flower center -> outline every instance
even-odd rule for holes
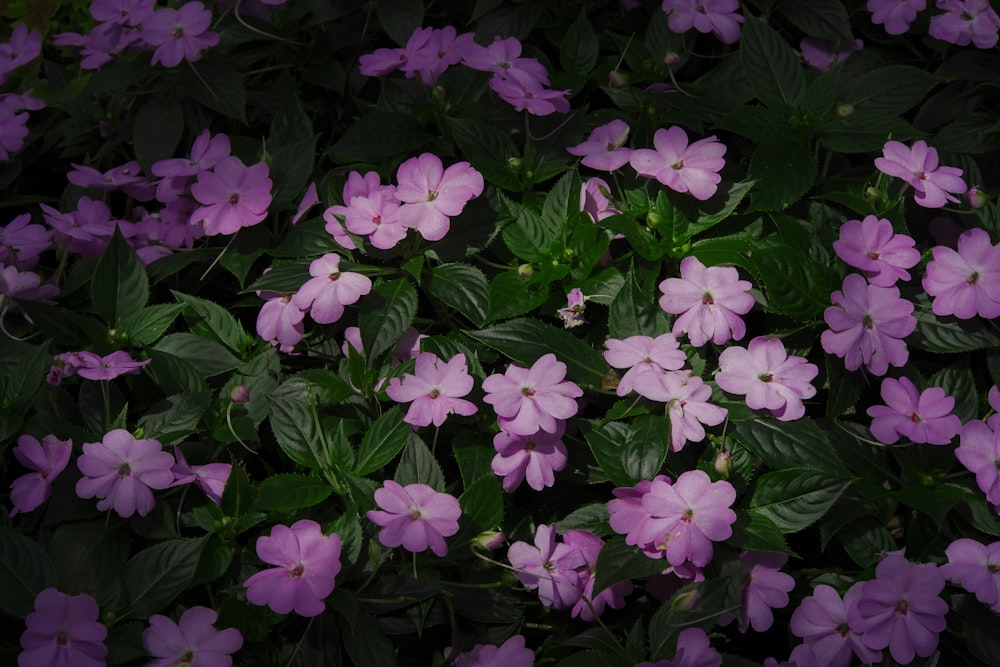
[[[714,297],[709,293],[707,292],[702,295],[702,305],[714,305]]]
[[[117,468],[119,476],[123,478],[130,476],[131,472],[130,466],[128,462],[123,462]]]
[[[766,373],[758,376],[758,379],[766,383],[773,381],[773,374],[771,373]]]
[[[693,523],[693,513],[694,515],[693,509],[688,508],[681,516],[680,521],[684,523]]]
[[[874,251],[869,251],[867,255],[868,258],[874,260],[878,260],[880,256],[879,252],[872,250]]]
[[[372,219],[372,223],[376,225],[380,225],[381,223],[381,215],[375,215]]]
[[[861,323],[864,328],[870,330],[874,329],[874,323],[873,319],[870,315],[866,314],[862,319]]]
[[[842,637],[847,637],[850,631],[849,626],[846,622],[837,626],[835,631]]]
[[[992,563],[987,564],[987,570],[992,574],[1000,573],[1000,565]]]
[[[905,616],[908,614],[908,602],[905,600],[901,600],[897,602],[894,608],[894,613],[898,615]]]
[[[189,648],[185,648],[180,651],[179,656],[180,662],[173,666],[175,667],[189,667],[192,665],[195,655],[193,650]]]
[[[55,639],[57,646],[66,646],[68,643],[68,636],[65,630],[60,630],[57,634]]]
[[[527,451],[534,451],[536,448],[536,443],[533,442],[535,441],[530,440],[524,444],[524,450]]]
[[[328,279],[332,282],[339,280],[340,276],[339,272],[335,272],[330,274],[329,273]]]
[[[407,513],[411,520],[416,521],[422,518],[422,514],[420,508],[412,506],[408,509]]]
[[[684,168],[684,163],[683,159],[671,164],[671,168],[675,170],[680,170]]]
[[[428,190],[427,197],[427,201],[434,201],[438,196],[438,192],[434,190]]]
[[[979,272],[974,272],[967,278],[966,283],[970,285],[973,285],[977,283],[980,277]]]
[[[289,570],[289,577],[293,579],[297,579],[303,576],[305,569],[304,563],[299,563]]]
[[[913,412],[909,417],[910,422],[918,423],[922,421],[921,417],[915,412]]]
[[[240,197],[239,193],[232,193],[227,202],[231,205],[235,205],[240,202]]]
[[[916,176],[918,180],[926,180],[927,177],[925,172],[921,171],[917,172],[915,172],[915,176]]]
[[[441,392],[439,388],[434,388],[428,393],[428,397],[432,399],[435,399],[440,396]]]
[[[171,31],[171,36],[178,39],[184,36],[185,32],[183,26],[178,26]]]
[[[521,388],[521,392],[523,396],[530,397],[534,396],[536,392],[532,387],[525,386]]]

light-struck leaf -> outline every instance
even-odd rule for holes
[[[730,436],[773,470],[788,468],[811,468],[825,471],[834,475],[849,475],[848,471],[836,454],[828,436],[813,421],[803,420],[784,422],[769,418],[759,418],[749,421],[743,421],[732,425]]]
[[[316,505],[331,495],[333,488],[326,482],[320,478],[296,474],[281,474],[268,477],[259,485],[254,503],[254,508],[261,511],[271,511],[288,512]]]
[[[757,181],[751,191],[751,211],[783,210],[800,199],[810,190],[816,179],[818,169],[816,160],[807,142],[793,139],[784,139],[759,144],[750,161],[749,176]]]
[[[362,299],[359,324],[366,360],[371,362],[384,352],[392,347],[400,340],[411,325],[416,314],[418,297],[416,291],[410,283],[401,278],[376,285],[369,294]]]
[[[456,310],[467,318],[474,325],[481,325],[485,320],[489,303],[489,284],[483,272],[473,266],[462,263],[451,263],[432,268],[430,278],[426,285],[427,290],[444,304]]]
[[[396,470],[394,480],[401,485],[405,486],[409,484],[420,483],[430,486],[436,491],[441,492],[445,489],[444,475],[439,464],[432,453],[418,436],[411,433]]]
[[[236,354],[240,353],[247,339],[247,334],[241,325],[231,313],[220,305],[212,301],[172,290],[173,297],[184,307],[191,332],[207,338],[214,339],[223,344],[231,351]]]
[[[376,471],[390,462],[405,446],[412,431],[411,426],[402,420],[402,410],[400,406],[395,406],[379,417],[366,432],[357,453],[354,473],[364,476]]]
[[[173,333],[164,337],[152,349],[173,355],[190,363],[205,377],[211,377],[237,368],[242,362],[225,347],[217,342],[192,333]]]
[[[458,498],[463,514],[467,516],[477,525],[480,530],[492,530],[498,526],[503,518],[504,512],[504,499],[499,482],[494,475],[480,477],[466,488],[464,493]]]
[[[173,323],[177,316],[183,309],[183,304],[158,304],[157,305],[147,306],[130,314],[124,322],[122,326],[130,343],[137,346],[151,345],[160,338]]]
[[[813,468],[789,468],[764,474],[756,480],[754,492],[750,502],[751,509],[768,518],[784,532],[789,533],[798,531],[810,525],[825,515],[850,483],[851,479],[833,475]]]
[[[154,438],[163,443],[168,443],[194,432],[202,416],[209,407],[212,396],[211,392],[177,393],[167,397],[153,406],[140,418],[138,423],[147,438]]]
[[[126,617],[143,619],[165,610],[168,603],[188,586],[196,570],[204,542],[204,538],[167,540],[139,552],[124,565],[121,575],[124,589]]]

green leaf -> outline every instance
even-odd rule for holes
[[[805,78],[803,69],[796,54],[781,36],[761,20],[748,16],[743,25],[739,51],[741,65],[757,98],[764,104],[773,108],[791,107],[799,108],[805,89]]]
[[[243,348],[248,336],[242,326],[228,310],[214,302],[194,296],[171,290],[174,297],[184,307],[190,331],[205,338],[213,339],[224,345],[234,353],[239,354]]]
[[[650,558],[636,547],[627,545],[623,536],[616,536],[606,542],[599,552],[595,569],[595,580],[593,590],[594,596],[607,588],[620,582],[635,579],[640,579],[663,571],[664,560]]]
[[[398,405],[379,417],[366,432],[358,450],[354,469],[355,473],[362,476],[370,474],[378,470],[390,462],[405,446],[412,431],[411,426],[402,420],[402,410]]]
[[[273,291],[285,294],[293,294],[298,291],[301,286],[311,278],[309,270],[312,259],[302,259],[281,264],[273,267],[244,290],[244,292],[265,291]],[[341,270],[346,270],[343,262],[340,266]]]
[[[667,252],[666,242],[655,237],[646,227],[635,219],[640,215],[646,215],[648,211],[632,211],[602,219],[601,226],[614,232],[625,236],[631,246],[640,257],[647,260],[656,261],[660,260]]]
[[[169,602],[186,588],[193,577],[198,564],[204,539],[165,541],[139,552],[125,564],[121,574],[124,590],[126,617],[143,619],[165,610]]]
[[[743,268],[753,274],[758,270],[752,258],[755,248],[749,239],[740,237],[727,237],[725,238],[715,238],[702,240],[694,243],[689,254],[696,257],[707,266],[713,266],[721,264],[732,264]]]
[[[220,509],[226,517],[240,517],[250,511],[252,504],[252,498],[253,492],[250,480],[245,470],[237,460],[233,459],[230,472],[221,496]]]
[[[902,114],[923,101],[928,91],[940,81],[939,77],[922,69],[908,65],[891,65],[871,70],[856,79],[849,80],[843,95],[843,101],[855,106],[858,111],[881,112],[896,115]]]
[[[907,340],[915,347],[929,352],[950,353],[967,352],[980,349],[988,349],[1000,346],[1000,337],[984,326],[980,320],[957,320],[945,321],[937,318],[931,310],[917,307],[913,314],[917,320],[916,335]]]
[[[782,210],[800,200],[812,187],[816,179],[818,169],[815,158],[807,142],[793,139],[783,139],[759,144],[754,152],[749,169],[749,176],[757,181],[752,189],[750,211]]]
[[[596,66],[598,55],[598,38],[587,19],[586,12],[582,9],[578,16],[565,33],[560,44],[560,63],[564,71],[574,74],[581,75],[589,74]]]
[[[12,341],[4,341],[3,356],[7,358],[0,365],[0,404],[7,408],[25,406],[33,400],[36,394],[44,385],[44,378],[50,365],[49,353],[44,346],[31,346]]]
[[[427,290],[444,304],[460,312],[474,325],[480,326],[486,318],[489,299],[489,284],[483,272],[469,264],[453,263],[431,268],[430,278],[426,286]]]
[[[313,172],[316,138],[311,138],[283,145],[279,144],[277,148],[269,149],[270,159],[269,164],[272,183],[272,210],[295,208]]]
[[[503,235],[504,242],[510,251],[523,260],[537,262],[547,260],[551,255],[559,237],[560,222],[544,216],[530,207],[518,203],[498,192],[499,199],[515,223],[504,228]]]
[[[781,244],[758,249],[753,255],[767,298],[766,309],[800,320],[817,319],[829,305],[830,294],[841,286],[837,272],[827,263],[821,262],[802,252],[797,252],[788,246]]]
[[[486,345],[527,366],[532,366],[540,357],[553,352],[559,360],[567,365],[567,378],[577,383],[600,387],[609,368],[601,353],[579,338],[552,326],[530,318],[521,318],[507,321],[479,331],[465,331],[466,334]]]
[[[300,380],[293,379],[285,382],[267,396],[270,409],[269,421],[276,440],[284,452],[295,462],[316,469],[319,465],[316,453],[321,438],[316,426],[312,391],[308,384]]]
[[[820,144],[829,150],[842,153],[856,153],[880,150],[889,138],[903,141],[925,135],[903,119],[893,114],[879,111],[856,111],[846,118],[835,117],[827,121],[817,129],[817,138]]]
[[[902,503],[931,517],[937,527],[941,527],[949,511],[960,501],[966,498],[966,489],[955,485],[943,484],[928,487],[916,484],[912,484],[896,492],[895,497]]]
[[[972,371],[968,369],[952,368],[942,368],[929,379],[929,385],[942,388],[946,395],[955,398],[955,404],[952,414],[957,415],[963,424],[978,418],[979,414],[979,396],[976,389],[974,377]]]
[[[343,250],[334,240],[333,235],[326,230],[326,223],[324,219],[307,219],[299,222],[296,226],[289,230],[278,245],[270,250],[269,254],[274,257],[287,258],[316,257],[332,252],[342,252]],[[309,277],[307,264],[305,274],[301,277],[304,283]]]
[[[327,369],[308,369],[295,374],[295,378],[307,382],[313,391],[318,405],[339,405],[347,399],[356,395],[356,391],[343,378],[328,370]]]
[[[733,528],[733,535],[727,542],[746,550],[793,554],[788,546],[782,531],[768,516],[756,510],[750,510],[741,514]]]
[[[254,508],[261,511],[269,511],[288,512],[313,506],[323,501],[332,494],[333,488],[326,482],[320,478],[294,474],[282,474],[269,476],[258,487]]]
[[[361,339],[366,359],[370,361],[375,359],[398,342],[412,324],[416,314],[418,298],[416,291],[411,284],[401,277],[392,281],[376,285],[371,292],[362,302],[359,322]]]
[[[782,422],[769,418],[760,418],[733,424],[729,435],[773,470],[788,468],[811,468],[825,471],[834,475],[846,475],[850,474],[835,452],[826,433],[820,430],[815,421],[805,420]]]
[[[482,531],[495,529],[503,519],[504,511],[504,497],[496,477],[491,475],[481,477],[468,486],[459,498],[459,502],[464,515],[469,517]]]
[[[850,484],[851,480],[829,474],[813,468],[789,468],[764,474],[756,480],[754,492],[750,502],[750,508],[770,520],[784,532],[795,532],[812,524],[825,514]]]
[[[430,486],[436,491],[441,492],[445,489],[445,479],[440,466],[429,449],[417,435],[411,434],[395,472],[394,481],[404,486],[409,484],[420,483]]]
[[[420,28],[423,24],[424,13],[422,0],[379,0],[377,16],[379,23],[385,31],[397,45],[404,46],[416,29]]]
[[[13,616],[22,618],[34,610],[34,599],[42,590],[56,585],[56,572],[48,555],[37,543],[11,528],[0,526],[0,608]]]
[[[591,422],[593,428],[583,434],[601,469],[613,484],[620,487],[631,486],[641,480],[653,478],[660,470],[669,450],[669,426],[665,416],[640,416],[633,422],[635,429],[621,422],[610,422],[603,424]]]
[[[415,119],[406,114],[393,112],[374,112],[358,119],[343,135],[333,147],[332,151],[334,160],[339,163],[363,162],[376,163],[397,155],[410,153],[420,148],[433,138]]]
[[[529,278],[521,277],[517,271],[508,271],[497,276],[490,284],[488,302],[488,311],[485,321],[490,322],[522,315],[535,309],[545,302],[548,297],[550,289],[549,283],[542,278],[540,271]]]
[[[732,184],[727,190],[720,190],[708,200],[699,203],[699,209],[697,218],[689,224],[685,233],[675,240],[679,243],[683,243],[722,222],[730,217],[740,203],[755,185],[755,181],[749,180]]]
[[[192,363],[176,355],[154,349],[150,350],[151,364],[146,367],[162,390],[167,394],[196,393],[209,390],[205,380]]]
[[[182,86],[196,100],[204,106],[219,112],[244,124],[246,123],[246,91],[243,81],[243,75],[234,66],[219,60],[202,60],[190,64],[189,68],[184,68],[181,74]]]
[[[821,39],[853,43],[853,37],[850,24],[850,19],[844,4],[839,0],[811,0],[807,3],[796,0],[781,0],[781,11],[789,21],[807,35]]]
[[[143,264],[116,227],[111,240],[97,263],[91,284],[91,299],[96,312],[111,326],[119,327],[146,304],[149,295],[148,280]]]
[[[183,310],[183,306],[179,304],[159,304],[151,306],[147,306],[130,314],[124,321],[122,326],[130,343],[139,346],[150,345],[159,339],[172,324],[178,314]]]
[[[826,413],[828,417],[835,419],[856,406],[858,399],[866,385],[863,374],[856,371],[847,371],[842,361],[827,354],[825,361],[829,390]]]
[[[212,392],[198,392],[196,393],[182,393],[169,396],[152,406],[139,420],[138,425],[143,429],[144,437],[157,439],[162,443],[169,443],[182,438],[196,431],[201,418],[209,407],[212,396]]]
[[[140,107],[135,116],[133,136],[136,158],[145,171],[149,173],[153,162],[173,157],[184,131],[184,120],[181,102],[182,96],[169,93],[154,95]]]
[[[874,567],[883,557],[884,552],[896,550],[898,546],[892,535],[883,523],[871,517],[864,517],[843,527],[837,534],[837,539],[844,547],[849,556],[862,568]]]
[[[599,537],[603,537],[612,533],[609,523],[609,515],[607,502],[601,502],[582,506],[572,512],[557,523],[557,531],[561,534],[574,529],[590,531]]]
[[[638,270],[632,266],[625,278],[624,284],[611,303],[608,316],[609,332],[612,338],[623,339],[632,336],[641,335],[655,337],[670,330],[663,311],[657,304],[657,297],[651,290],[645,289],[638,283]]]
[[[488,159],[491,164],[499,165],[502,170],[513,176],[513,171],[507,166],[506,159],[519,155],[509,133],[505,132],[494,124],[477,119],[445,117],[445,122],[454,140],[461,149],[463,156],[470,160],[481,159]]]
[[[85,591],[94,595],[99,605],[103,608],[117,604],[120,590],[116,585],[122,567],[126,561],[129,549],[128,532],[121,527],[112,528],[102,519],[94,521],[63,523],[58,526],[48,544],[53,566],[58,574],[58,587],[61,592],[72,593]]]
[[[211,377],[237,368],[242,362],[221,344],[198,335],[190,333],[174,333],[162,338],[152,349],[173,355],[190,363],[205,377]]]
[[[381,628],[379,622],[367,613],[360,610],[343,625],[343,634],[344,646],[354,665],[369,665],[381,667],[394,667],[398,664],[393,645]]]

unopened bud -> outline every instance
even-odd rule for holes
[[[843,118],[847,118],[853,115],[855,111],[855,107],[851,104],[845,103],[837,103],[835,107],[835,112],[838,117]]]
[[[507,159],[507,167],[513,171],[519,171],[521,168],[523,163],[523,159],[519,157],[511,157]]]
[[[979,186],[972,186],[966,193],[966,200],[971,207],[978,210],[983,208],[989,201],[989,196],[980,189]]]
[[[874,187],[870,187],[866,188],[864,195],[869,201],[876,202],[882,199],[882,194],[879,190]]]
[[[492,551],[502,546],[505,541],[505,535],[499,531],[484,531],[477,536],[473,542],[475,547],[480,549]]]
[[[676,69],[680,65],[681,61],[680,55],[675,52],[669,52],[664,56],[663,61],[664,65],[670,69]]]
[[[722,451],[717,456],[714,463],[714,470],[724,479],[728,479],[732,470],[732,462],[731,455],[726,451]]]
[[[518,266],[517,273],[520,278],[526,279],[532,277],[534,271],[532,266],[529,262]]]
[[[663,220],[661,216],[657,212],[650,210],[646,217],[647,224],[650,228],[655,229],[660,226]]]
[[[250,397],[249,387],[245,385],[236,385],[231,392],[231,399],[234,403],[241,404],[249,403]]]
[[[628,84],[628,76],[624,73],[617,70],[611,70],[608,78],[610,87],[615,88],[621,88]]]
[[[672,611],[690,611],[695,608],[701,598],[700,592],[693,590],[682,593],[676,595],[671,604]]]

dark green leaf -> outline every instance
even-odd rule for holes
[[[796,108],[800,105],[805,88],[805,78],[802,66],[794,51],[781,36],[761,20],[748,16],[743,25],[740,43],[740,62],[757,98],[764,104],[773,108],[789,107]]]
[[[11,365],[3,364],[0,369],[0,403],[9,408],[29,404],[44,384],[44,378],[50,362],[49,355],[44,346],[22,345],[12,341],[5,341],[12,354]]]
[[[379,23],[388,35],[400,46],[404,46],[416,29],[422,27],[424,14],[422,0],[379,0],[377,14]]]
[[[785,245],[777,245],[758,249],[753,255],[767,298],[766,309],[800,320],[817,319],[830,304],[829,295],[840,287],[839,276],[831,266]]]
[[[246,91],[241,73],[234,66],[219,60],[192,62],[189,68],[184,68],[181,75],[184,89],[204,106],[219,112],[242,123],[246,124]]]
[[[800,140],[786,139],[760,144],[754,152],[749,169],[749,177],[756,180],[751,193],[751,211],[783,210],[803,197],[811,188],[817,176],[817,163],[808,143]]]
[[[222,493],[220,507],[224,515],[228,517],[239,517],[247,513],[251,508],[253,491],[250,480],[245,470],[234,458],[231,465],[231,470]]]
[[[837,539],[844,547],[849,556],[862,568],[872,567],[883,558],[884,552],[896,550],[898,546],[891,534],[884,524],[871,517],[865,517],[847,525],[837,534]]]
[[[313,161],[316,150],[314,137],[304,140],[269,148],[270,156],[270,176],[272,180],[272,210],[290,208],[297,204],[313,171]]]
[[[975,384],[973,373],[969,369],[943,368],[932,376],[929,380],[929,385],[942,388],[946,395],[955,399],[955,405],[952,411],[964,424],[979,417],[979,397]]]
[[[342,627],[344,645],[354,665],[369,665],[381,667],[393,667],[398,664],[396,658],[393,644],[385,634],[376,620],[365,612],[360,612]]]
[[[857,111],[845,118],[835,117],[826,122],[818,129],[817,137],[820,144],[830,150],[843,153],[855,153],[881,150],[886,141],[890,138],[903,141],[920,137],[924,134],[898,116],[884,112]]]
[[[283,474],[269,476],[259,486],[254,504],[254,508],[261,511],[269,511],[288,512],[316,505],[324,500],[332,494],[333,488],[325,481],[316,477],[293,474]]]
[[[293,294],[298,291],[301,286],[311,278],[309,270],[312,259],[302,259],[281,264],[274,267],[251,284],[243,292],[264,291],[272,291],[285,294]],[[341,271],[345,266],[341,265]]]
[[[488,314],[484,321],[489,322],[525,314],[533,310],[545,302],[548,297],[550,288],[548,283],[542,279],[540,272],[530,277],[523,277],[516,271],[508,271],[497,276],[490,284]]]
[[[984,326],[980,320],[956,320],[952,318],[938,319],[929,308],[923,309],[918,307],[913,313],[917,320],[916,334],[907,341],[915,347],[930,352],[952,353],[965,352],[981,349],[988,349],[1000,346],[1000,337]]]
[[[756,487],[750,502],[751,509],[768,518],[784,532],[795,532],[808,526],[823,516],[837,500],[852,480],[831,475],[813,468],[789,468],[764,474],[756,480]]]
[[[362,301],[359,324],[362,343],[367,361],[371,361],[393,346],[400,340],[411,325],[416,314],[418,297],[416,291],[410,283],[402,278],[376,285],[368,296]]]
[[[340,163],[361,162],[376,163],[390,157],[415,151],[426,144],[432,138],[415,119],[406,114],[391,112],[374,112],[359,119],[350,127],[333,147],[333,159]]]
[[[854,105],[859,111],[887,113],[897,115],[902,114],[922,101],[929,90],[939,82],[939,78],[935,75],[910,65],[887,65],[870,71],[847,84],[842,101]]]
[[[206,338],[214,339],[221,343],[234,353],[239,354],[247,341],[247,334],[241,325],[229,311],[216,303],[211,301],[172,290],[173,297],[186,309],[186,315],[191,332]]]
[[[650,558],[636,547],[627,545],[623,536],[617,536],[605,542],[599,553],[595,569],[595,580],[593,590],[594,595],[617,583],[634,579],[641,579],[663,571],[664,560]]]
[[[190,540],[168,540],[139,552],[124,565],[121,575],[124,589],[126,617],[143,619],[165,610],[168,603],[188,586],[197,568],[203,544],[203,539]]]
[[[825,362],[829,387],[826,415],[831,418],[839,417],[856,406],[858,398],[865,387],[864,377],[862,373],[855,371],[847,371],[842,361],[827,354]]]
[[[669,330],[664,312],[657,304],[657,296],[649,290],[644,290],[638,282],[635,267],[630,267],[623,286],[614,298],[609,308],[608,324],[611,337],[619,339],[640,335],[655,337]]]
[[[949,511],[961,500],[965,499],[966,491],[963,487],[946,484],[931,486],[924,486],[913,484],[898,491],[895,496],[900,502],[931,517],[937,526],[941,527]]]
[[[607,502],[601,502],[582,506],[569,514],[557,523],[557,529],[560,534],[573,529],[590,531],[599,537],[603,537],[612,533],[609,523],[609,515]]]
[[[311,468],[317,468],[318,464],[316,453],[321,438],[316,426],[312,391],[307,383],[293,379],[284,383],[276,390],[268,395],[270,410],[269,421],[276,440],[281,448],[293,461]]]
[[[156,382],[164,392],[169,394],[196,393],[209,390],[205,380],[192,363],[174,354],[152,349],[149,354],[153,362],[145,368],[151,373]]]
[[[576,20],[571,24],[564,35],[560,44],[560,63],[564,71],[579,75],[585,75],[590,73],[596,65],[598,56],[598,38],[587,19],[586,12],[582,10]]]
[[[659,472],[669,450],[669,426],[664,416],[640,416],[633,422],[635,429],[621,422],[610,422],[600,425],[593,421],[594,427],[585,434],[585,438],[601,469],[616,486],[631,486],[643,479],[651,479]]]
[[[485,320],[489,303],[489,284],[481,270],[467,264],[454,263],[441,265],[432,269],[426,288],[435,297],[445,304],[461,313],[473,324],[477,326],[481,325]]]
[[[308,383],[313,391],[318,405],[339,405],[347,399],[356,395],[356,391],[342,378],[329,370],[321,369],[308,369],[297,373],[294,377]]]
[[[197,393],[182,393],[169,396],[151,407],[139,420],[138,424],[143,429],[144,437],[157,439],[162,443],[169,443],[186,436],[196,431],[202,416],[209,407],[212,396],[211,392],[199,392]]]
[[[326,230],[326,223],[324,219],[303,220],[289,231],[277,246],[270,250],[270,256],[285,258],[317,257],[327,253],[342,251],[341,247],[335,242],[331,233]],[[302,277],[303,282],[308,279],[308,265],[307,270]]]
[[[56,584],[56,572],[47,554],[37,543],[21,534],[11,528],[0,526],[0,608],[13,616],[23,618],[34,609],[34,598],[43,590]]]
[[[825,471],[834,475],[845,475],[850,474],[837,456],[826,434],[818,428],[815,422],[806,420],[781,422],[767,417],[734,424],[730,433],[733,438],[773,470],[779,470],[785,468],[812,468]]]
[[[463,514],[467,516],[477,525],[480,530],[492,530],[499,526],[504,514],[504,498],[499,484],[495,476],[490,475],[481,477],[467,487],[464,493],[460,496],[459,501]]]
[[[118,228],[97,263],[91,284],[91,298],[96,312],[111,326],[119,327],[146,304],[149,294],[148,281],[144,266],[134,251],[125,240]]]
[[[403,449],[412,431],[411,426],[402,420],[402,408],[396,406],[379,417],[366,432],[357,453],[355,468],[355,473],[362,476],[370,474],[378,470],[387,464]]]
[[[172,324],[177,315],[183,310],[183,306],[179,304],[159,304],[151,306],[147,306],[130,314],[124,321],[122,326],[130,343],[139,346],[150,345],[159,339]]]
[[[781,11],[790,22],[809,36],[835,42],[854,43],[848,13],[843,3],[839,0],[811,0],[807,2],[800,2],[796,0],[781,0]]]
[[[237,368],[242,363],[226,347],[212,340],[190,333],[174,333],[162,338],[152,349],[173,355],[190,363],[205,377],[211,377]]]
[[[560,222],[543,216],[532,208],[518,203],[501,194],[499,196],[504,208],[508,211],[514,222],[503,230],[503,239],[509,250],[523,260],[538,262],[549,259],[559,238]]]
[[[440,466],[429,449],[416,434],[411,434],[396,469],[394,481],[404,486],[409,484],[420,483],[430,486],[439,492],[443,492],[445,485],[444,476]]]
[[[730,217],[739,204],[755,185],[755,181],[750,180],[731,184],[727,189],[721,189],[708,200],[699,203],[698,217],[689,224],[685,233],[675,241],[682,243],[707,230]]]
[[[496,164],[504,171],[513,176],[513,172],[507,165],[506,159],[517,156],[517,150],[509,134],[493,124],[478,119],[468,118],[455,118],[449,117],[445,119],[454,140],[462,150],[462,154],[468,159],[489,159],[491,164]]]
[[[733,536],[728,541],[744,550],[765,552],[788,553],[793,553],[788,546],[781,528],[765,514],[755,510],[749,510],[745,514],[741,514],[733,528]]]
[[[153,96],[136,112],[133,136],[136,158],[147,173],[154,162],[173,157],[184,130],[184,120],[180,95],[167,93]]]

